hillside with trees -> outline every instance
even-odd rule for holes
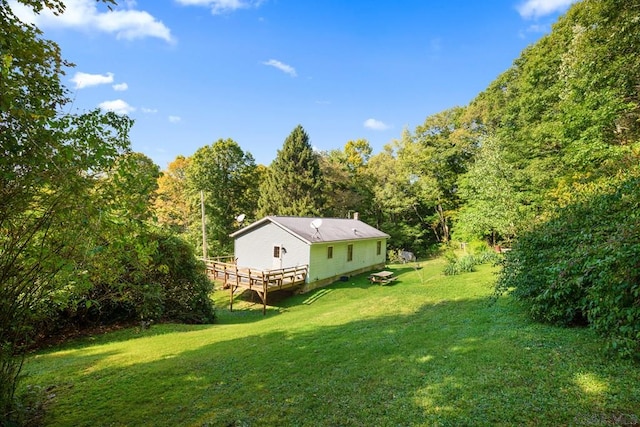
[[[347,216],[358,210],[362,219],[390,233],[392,248],[404,248],[424,256],[456,242],[486,241],[487,245],[509,247],[496,294],[510,291],[526,304],[535,319],[563,324],[590,324],[606,336],[610,346],[626,354],[640,353],[639,238],[637,213],[640,146],[640,64],[637,60],[639,44],[637,29],[640,10],[634,2],[585,0],[574,5],[541,40],[524,50],[514,63],[469,104],[432,115],[413,130],[405,129],[400,137],[375,155],[366,140],[348,141],[342,149],[312,153],[309,137],[300,125],[292,131],[274,161],[257,179],[261,181],[257,207],[242,213],[253,219],[267,214]],[[225,224],[230,225],[237,212],[228,212]]]
[[[42,340],[78,329],[92,328],[98,325],[170,319],[188,322],[211,322],[215,314],[209,296],[212,287],[190,244],[154,223],[151,207],[156,196],[159,168],[145,155],[131,152],[129,134],[133,122],[128,117],[98,110],[78,114],[64,113],[71,100],[61,78],[66,63],[57,44],[43,38],[39,29],[18,21],[6,1],[0,1],[0,174],[0,423],[4,424],[15,409],[14,396],[25,354]],[[60,12],[64,5],[58,0],[46,2],[22,0],[37,13],[44,7]]]
[[[497,292],[512,291],[536,319],[564,325],[588,324],[606,337],[609,347],[623,354],[636,357],[640,352],[640,218],[637,213],[640,200],[640,190],[638,186],[640,151],[640,67],[636,59],[639,46],[637,28],[640,11],[636,3],[625,1],[584,1],[575,5],[553,28],[553,32],[525,51],[517,61],[468,107],[471,116],[493,148],[490,153],[480,144],[480,153],[470,173],[489,172],[480,180],[463,178],[467,204],[459,220],[481,216],[472,208],[490,205],[496,193],[486,189],[504,188],[509,200],[505,205],[505,218],[513,217],[511,224],[496,216],[494,223],[483,224],[485,231],[495,231],[502,236],[515,238],[513,251],[507,253]],[[466,230],[478,233],[483,229],[470,227]],[[479,186],[485,179],[487,187]]]
[[[179,157],[163,172],[145,155],[132,152],[128,134],[133,123],[128,117],[96,110],[80,114],[63,113],[70,99],[61,77],[65,62],[57,45],[46,39],[36,27],[21,24],[4,0],[0,2],[0,211],[0,412],[10,414],[24,354],[36,343],[65,329],[83,329],[105,324],[167,320],[194,322],[213,322],[214,309],[208,295],[212,287],[198,258],[202,253],[201,206],[205,209],[208,256],[226,255],[233,251],[229,233],[239,228],[240,213],[250,222],[266,215],[349,216],[358,210],[361,219],[391,234],[390,245],[425,256],[457,242],[479,242],[507,247],[495,294],[511,293],[536,320],[563,325],[589,325],[602,334],[609,349],[636,359],[640,353],[640,70],[639,4],[626,0],[584,0],[573,5],[547,35],[529,47],[469,105],[454,107],[428,117],[413,130],[408,129],[376,154],[365,139],[347,141],[342,149],[316,153],[302,124],[293,129],[270,166],[260,165],[232,139],[219,139],[188,157]],[[38,12],[44,7],[61,9],[63,1],[19,1]]]

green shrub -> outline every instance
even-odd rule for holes
[[[387,249],[387,259],[391,264],[401,263],[402,260],[400,258],[397,250],[393,249],[389,249],[388,251]]]
[[[487,246],[484,247],[487,248],[478,252],[474,253],[474,259],[476,260],[476,264],[485,264],[490,263],[494,264],[499,262],[502,260],[502,256],[492,250]]]
[[[161,230],[147,230],[129,238],[104,243],[104,247],[84,259],[81,268],[89,272],[84,278],[76,277],[74,284],[66,287],[57,300],[48,300],[48,321],[39,328],[42,336],[51,335],[62,329],[82,329],[98,324],[109,324],[123,322],[141,321],[145,322],[163,320],[190,323],[212,323],[215,316],[215,310],[210,297],[213,287],[206,275],[204,264],[196,258],[193,248],[184,240]]]
[[[501,259],[500,255],[494,252],[485,244],[481,245],[475,247],[475,253],[465,255],[459,258],[452,249],[446,250],[443,255],[447,262],[443,271],[444,275],[455,275],[467,272],[471,272],[475,271],[477,265],[488,263],[496,263]]]
[[[527,306],[534,319],[561,325],[588,324],[607,339],[609,347],[624,356],[640,356],[640,215],[640,178],[631,174],[587,187],[571,204],[557,211],[552,218],[519,237],[511,252],[506,255],[503,270],[496,286],[497,294],[509,291]]]
[[[473,255],[466,255],[461,258],[460,258],[458,262],[459,270],[462,272],[471,272],[475,271],[475,267],[478,263],[475,256]]]
[[[466,272],[471,272],[475,271],[475,267],[478,263],[476,259],[473,255],[466,255],[460,258],[453,258],[447,257],[448,262],[443,271],[445,275],[455,275],[460,274]]]
[[[451,275],[455,275],[460,274],[460,271],[456,262],[450,262],[445,265],[443,272],[443,274],[448,276]]]
[[[212,323],[216,314],[210,295],[213,290],[213,286],[205,273],[205,264],[197,259],[192,247],[186,241],[174,236],[163,236],[159,242],[159,249],[155,259],[157,274],[155,280],[162,285],[162,297],[164,310],[163,317],[173,320],[189,323]]]

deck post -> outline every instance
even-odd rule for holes
[[[237,264],[231,264],[214,261],[212,263],[214,273],[217,279],[220,277],[224,279],[224,286],[229,286],[230,298],[229,310],[233,312],[234,295],[235,291],[239,288],[243,290],[247,289],[255,291],[261,297],[263,304],[263,315],[266,315],[269,291],[279,290],[293,288],[305,282],[308,271],[308,266],[283,269],[263,270],[242,269]],[[231,276],[235,274],[235,279],[231,281]]]
[[[262,279],[263,285],[263,316],[266,315],[267,296],[268,294],[268,283],[266,279],[265,281],[265,274],[263,271],[263,281]]]

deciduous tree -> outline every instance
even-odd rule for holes
[[[460,205],[457,180],[459,176],[465,172],[476,150],[476,140],[468,124],[463,120],[465,110],[461,107],[456,107],[428,117],[422,125],[416,127],[414,134],[405,133],[398,151],[398,158],[409,175],[414,193],[422,210],[426,211],[422,216],[430,225],[437,241],[446,243],[450,240],[452,219]]]
[[[167,168],[158,179],[158,184],[157,197],[154,203],[154,210],[158,223],[168,228],[181,235],[188,234],[189,229],[192,225],[197,214],[195,208],[193,201],[193,195],[189,193],[189,189],[187,179],[187,171],[190,159],[183,156],[178,156],[174,161],[169,164]]]
[[[41,315],[42,302],[57,291],[56,275],[69,268],[68,257],[85,231],[84,220],[94,212],[94,207],[88,203],[97,176],[109,169],[118,155],[129,149],[128,132],[132,122],[126,117],[95,111],[76,116],[61,114],[62,108],[69,100],[60,79],[63,66],[68,65],[62,58],[57,44],[41,38],[41,32],[33,26],[22,23],[13,14],[7,2],[3,0],[0,4],[0,290],[0,415],[3,421],[11,418],[14,407],[14,393],[25,350],[33,336],[35,323]],[[63,2],[54,0],[47,2],[21,0],[38,13],[45,7],[57,11],[62,11]]]
[[[254,195],[255,189],[258,185],[259,177],[253,157],[250,153],[244,152],[238,144],[231,139],[220,139],[213,144],[198,149],[191,158],[187,171],[187,178],[193,195],[203,191],[205,198],[205,207],[207,222],[207,232],[208,242],[214,253],[225,254],[232,250],[231,241],[229,234],[235,227],[236,217],[241,214],[252,216],[257,202]]]
[[[491,245],[495,245],[499,241],[505,241],[510,242],[527,222],[532,220],[532,212],[527,211],[521,199],[523,195],[515,186],[513,166],[505,162],[498,143],[491,138],[484,138],[474,161],[470,166],[468,172],[459,177],[459,195],[462,205],[456,218],[454,228],[456,237],[464,241],[469,241],[477,239],[487,239]]]
[[[372,211],[373,198],[371,182],[367,174],[367,165],[373,151],[367,140],[362,139],[348,141],[342,150],[333,150],[327,153],[319,153],[319,162],[324,180],[323,192],[325,201],[324,210],[325,215],[337,217],[350,217],[357,211],[365,221],[374,219],[375,215]]]

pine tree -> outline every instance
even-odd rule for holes
[[[323,211],[323,179],[317,155],[313,150],[309,142],[309,138],[302,126],[298,125],[286,139],[281,150],[278,150],[277,155],[267,171],[267,175],[261,186],[259,202],[259,216],[272,215],[311,216],[320,216]]]

